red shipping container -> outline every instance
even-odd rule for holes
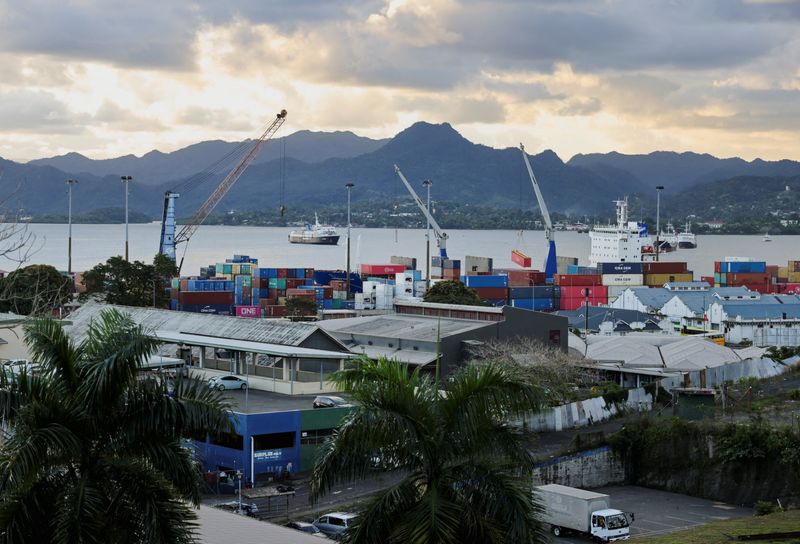
[[[258,306],[236,306],[235,310],[235,314],[237,317],[252,318],[256,318],[261,317],[261,308]]]
[[[726,278],[726,284],[729,286],[742,286],[751,284],[758,285],[767,284],[771,282],[769,274],[764,273],[727,273]]]
[[[511,258],[514,263],[522,267],[526,268],[532,266],[532,259],[528,256],[518,250],[512,250]]]
[[[747,284],[746,287],[752,291],[756,291],[762,294],[769,294],[777,292],[773,284]]]
[[[288,276],[288,270],[285,268],[278,268],[277,271],[277,277],[280,278],[287,278]]]
[[[329,286],[324,286],[323,289],[323,298],[326,299],[332,299],[333,297],[333,287]],[[341,291],[346,291],[346,284],[345,282],[345,286],[342,287]]]
[[[402,264],[361,264],[361,273],[368,275],[392,275],[406,271],[406,266]]]
[[[266,310],[269,317],[285,317],[287,314],[286,306],[281,306],[276,305],[272,306],[269,306]]]
[[[721,269],[721,266],[720,261],[715,261],[714,266],[714,272],[716,273],[720,273]]]
[[[586,294],[584,291],[588,290],[589,299],[598,297],[607,298],[608,292],[608,286],[603,286],[599,285],[593,286],[585,285],[583,286],[561,286],[560,290],[562,299],[567,298],[585,298]]]
[[[268,308],[266,307],[277,305],[277,297],[271,297],[269,298],[264,298],[260,299],[259,303],[262,308]]]
[[[576,298],[561,298],[559,301],[559,308],[562,310],[576,310],[586,305],[586,298]],[[593,297],[588,300],[590,306],[598,306],[607,304],[608,299],[603,297]]]
[[[445,279],[454,280],[459,280],[460,278],[460,269],[443,269],[443,276],[441,276]]]
[[[581,274],[575,274],[571,275],[565,274],[554,275],[554,284],[562,286],[584,286],[601,285],[601,275]]]
[[[509,287],[525,287],[545,283],[545,273],[535,270],[505,270],[499,272],[508,276],[508,281]]]
[[[480,298],[484,300],[493,299],[508,299],[508,289],[501,287],[479,287],[477,288],[473,288],[477,293]]]
[[[701,276],[700,281],[707,283],[709,286],[713,287],[714,285],[714,277],[712,276]]]
[[[687,272],[688,267],[686,262],[670,262],[661,261],[657,262],[647,262],[643,263],[643,269],[645,274],[674,274]]]
[[[182,305],[204,304],[215,305],[233,305],[234,301],[234,293],[231,291],[196,291],[194,292],[181,292],[179,296],[179,300]]]
[[[308,297],[316,300],[316,290],[307,289],[287,288],[286,291],[286,297]]]

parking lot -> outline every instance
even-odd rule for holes
[[[631,526],[631,540],[639,538],[672,532],[721,520],[754,515],[752,509],[738,507],[723,503],[667,492],[632,486],[616,486],[593,490],[611,496],[611,507],[635,514],[635,520]],[[562,544],[583,544],[591,541],[588,537],[572,536],[557,538],[550,535],[551,542]]]

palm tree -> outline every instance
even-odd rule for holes
[[[519,379],[511,369],[491,364],[465,367],[454,374],[446,391],[440,391],[435,380],[396,362],[362,360],[357,367],[340,372],[335,379],[342,388],[351,394],[357,405],[330,441],[326,443],[311,477],[312,499],[318,498],[337,484],[367,477],[376,464],[397,472],[401,477],[399,482],[371,498],[353,527],[344,537],[350,543],[396,542],[419,544],[475,542],[490,543],[531,543],[544,541],[544,533],[539,518],[541,507],[533,495],[531,477],[532,459],[522,443],[520,434],[503,423],[508,419],[541,408],[544,397],[540,389]]]
[[[189,450],[181,445],[183,438],[230,430],[229,412],[217,393],[198,381],[176,379],[173,385],[162,379],[142,378],[137,370],[158,345],[127,317],[117,311],[105,311],[92,323],[81,343],[72,342],[57,321],[36,320],[26,328],[25,338],[39,371],[0,377],[0,416],[6,423],[0,454],[0,539],[4,542],[109,543],[192,543],[195,514],[191,505],[199,502],[200,473]]]

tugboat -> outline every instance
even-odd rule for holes
[[[340,237],[338,233],[334,227],[320,224],[316,212],[315,215],[315,223],[313,226],[307,222],[303,231],[294,231],[290,232],[288,239],[290,243],[322,245],[337,245]]]

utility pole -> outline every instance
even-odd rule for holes
[[[584,332],[585,350],[584,357],[586,357],[588,353],[588,345],[589,323],[589,288],[584,288],[585,303],[584,308],[584,314],[585,312],[584,321]]]
[[[127,175],[125,176],[121,176],[121,181],[124,185],[125,189],[125,258],[126,262],[129,261],[129,238],[128,234],[129,218],[128,212],[129,190],[129,183],[133,180],[132,176]]]
[[[347,293],[346,297],[349,301],[351,294],[351,281],[350,277],[351,273],[351,191],[354,186],[353,182],[349,182],[344,185],[347,189],[347,264],[346,277]]]
[[[72,211],[72,191],[73,185],[78,183],[78,180],[74,179],[68,179],[66,182],[68,186],[68,274],[72,274],[72,223],[71,219]]]
[[[659,261],[660,243],[660,194],[664,187],[665,186],[656,186],[657,196],[657,222],[656,231],[657,229],[656,238],[656,246],[655,250],[656,256],[656,261]]]
[[[430,287],[430,264],[431,260],[430,251],[430,221],[428,218],[426,225],[426,292]],[[433,180],[427,179],[423,181],[423,186],[427,187],[427,207],[428,215],[430,215],[430,193]]]
[[[121,181],[125,187],[125,260],[129,262],[129,183],[133,180],[132,176],[127,175],[125,176],[121,176]]]

